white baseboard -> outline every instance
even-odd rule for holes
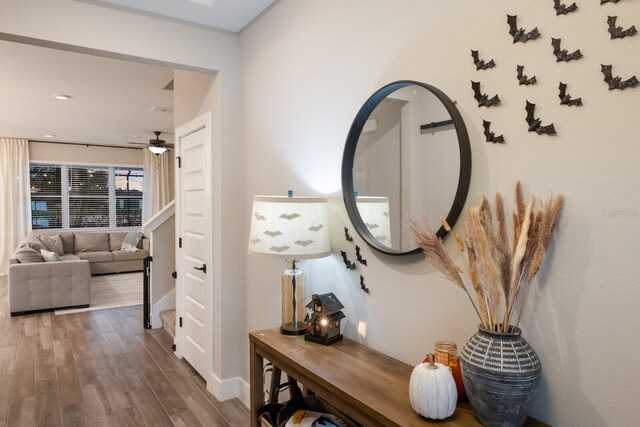
[[[225,380],[220,380],[216,375],[212,374],[210,377],[210,381],[207,382],[207,390],[213,394],[219,401],[223,401],[235,398],[239,398],[248,408],[250,400],[250,391],[249,384],[240,377],[236,377]]]
[[[152,305],[151,314],[151,325],[153,329],[160,328],[162,327],[162,322],[159,316],[160,312],[165,310],[174,309],[176,308],[176,297],[175,288],[164,296],[155,304]]]

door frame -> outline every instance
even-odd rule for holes
[[[175,129],[175,172],[174,176],[175,184],[175,203],[176,211],[175,222],[176,268],[177,272],[176,283],[176,321],[184,316],[184,292],[183,279],[184,271],[182,251],[178,243],[183,234],[183,206],[182,187],[180,162],[179,158],[182,154],[182,139],[200,130],[205,132],[205,143],[203,147],[204,161],[208,163],[209,167],[206,171],[205,185],[205,193],[210,194],[204,202],[205,212],[205,223],[208,224],[207,237],[205,241],[207,253],[204,257],[208,270],[205,276],[205,284],[207,288],[209,305],[206,315],[206,336],[207,372],[203,377],[208,385],[214,370],[213,337],[214,325],[213,321],[214,307],[214,288],[219,287],[216,278],[219,274],[217,265],[214,265],[214,220],[217,216],[214,210],[214,196],[213,177],[217,175],[214,169],[217,165],[213,162],[214,156],[212,124],[213,120],[211,111],[202,115]],[[175,353],[177,357],[183,358],[184,329],[176,324]]]

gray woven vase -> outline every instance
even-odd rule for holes
[[[521,329],[508,333],[498,333],[485,330],[479,326],[478,332],[471,337],[462,350],[460,358],[464,385],[477,419],[484,425],[490,427],[522,426],[525,422],[540,381],[542,368],[538,356],[530,345],[521,335]]]

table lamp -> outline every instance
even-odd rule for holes
[[[249,254],[284,258],[288,265],[282,276],[282,318],[281,333],[288,335],[302,335],[305,331],[305,290],[306,280],[303,271],[298,268],[298,260],[324,257],[330,254],[330,245],[327,202],[326,198],[300,197],[293,197],[291,191],[289,197],[266,196],[254,196],[248,250]]]

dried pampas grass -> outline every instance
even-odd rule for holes
[[[423,217],[423,227],[410,217],[409,225],[413,241],[423,249],[428,260],[439,272],[466,292],[485,329],[506,332],[511,324],[517,303],[520,299],[516,328],[519,323],[527,298],[532,281],[540,269],[546,253],[550,245],[564,202],[564,195],[552,196],[535,212],[535,199],[532,195],[526,203],[521,184],[518,180],[515,191],[516,207],[513,212],[513,244],[509,242],[503,198],[499,192],[495,198],[495,218],[488,200],[483,197],[479,206],[467,209],[467,217],[464,225],[466,238],[462,238],[453,232],[444,218],[439,218],[445,228],[453,234],[456,245],[462,254],[466,253],[466,271],[471,287],[466,286],[461,274],[464,270],[455,264],[433,231],[427,219]]]

